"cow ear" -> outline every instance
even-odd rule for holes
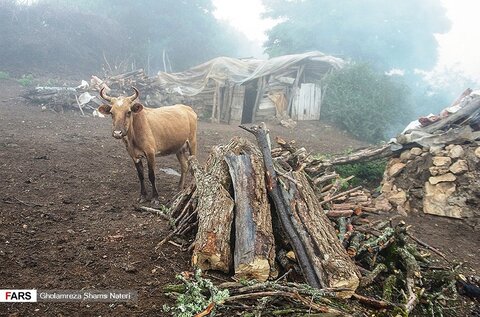
[[[109,105],[104,104],[100,106],[99,106],[97,110],[101,113],[106,115],[111,114],[111,106]]]
[[[143,105],[139,103],[136,103],[131,106],[131,111],[135,113],[137,113],[143,110]]]

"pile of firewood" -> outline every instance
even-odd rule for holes
[[[98,94],[101,88],[105,88],[107,93],[114,95],[123,95],[132,93],[131,88],[133,86],[139,90],[142,102],[146,105],[156,107],[170,105],[178,103],[190,103],[189,97],[184,96],[172,92],[168,92],[160,86],[156,77],[148,77],[142,69],[136,70],[117,75],[107,76],[102,79],[94,75],[91,78],[89,82],[83,81],[79,86],[40,86],[29,89],[24,93],[23,97],[32,103],[40,105],[46,109],[50,109],[60,113],[69,110],[79,110],[82,114],[93,113],[102,102]]]
[[[195,181],[176,196],[170,205],[167,217],[172,225],[172,230],[158,245],[171,241],[192,253],[192,265],[204,271],[219,271],[231,275],[236,281],[249,280],[257,281],[257,287],[248,288],[251,292],[243,291],[239,297],[247,302],[261,295],[282,297],[297,308],[348,315],[353,309],[339,309],[334,304],[326,305],[326,299],[319,299],[322,304],[310,300],[303,284],[285,284],[280,280],[302,281],[315,289],[325,291],[324,297],[339,299],[351,298],[369,308],[409,313],[421,302],[438,306],[437,297],[453,291],[455,279],[448,267],[437,267],[442,283],[433,282],[440,277],[431,277],[434,268],[430,268],[428,258],[432,252],[446,260],[441,252],[411,235],[403,222],[395,224],[393,219],[370,219],[378,217],[369,191],[360,187],[346,188],[345,181],[331,168],[338,162],[345,162],[345,158],[320,159],[312,157],[304,148],[297,148],[294,143],[277,138],[278,147],[271,150],[268,132],[263,125],[250,128],[242,127],[256,136],[258,147],[244,138],[235,138],[227,145],[215,147],[205,165],[201,167],[195,159],[190,158]],[[238,294],[238,285],[230,289],[232,294]],[[216,304],[224,308],[228,300]],[[278,301],[275,307],[284,305],[285,301]]]

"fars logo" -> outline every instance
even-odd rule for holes
[[[0,290],[0,302],[37,302],[37,291],[35,290]]]

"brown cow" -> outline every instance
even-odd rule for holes
[[[148,168],[148,174],[152,187],[152,205],[159,205],[158,194],[155,183],[155,156],[163,156],[175,153],[181,165],[181,175],[179,187],[183,188],[188,167],[187,148],[191,155],[196,155],[196,141],[197,115],[190,107],[180,104],[157,108],[149,108],[144,106],[136,101],[139,95],[138,90],[133,86],[134,95],[126,97],[109,97],[105,93],[103,88],[100,92],[100,96],[111,104],[99,106],[98,111],[104,114],[111,114],[113,122],[112,137],[124,140],[127,151],[134,161],[140,182],[140,202],[146,201],[147,192],[145,188],[143,166],[141,158],[146,157]]]

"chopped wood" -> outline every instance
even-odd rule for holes
[[[352,299],[353,298],[357,300],[363,304],[379,309],[389,309],[394,308],[397,306],[396,305],[390,302],[382,300],[378,300],[370,297],[367,297],[356,293],[352,295]]]
[[[235,278],[255,279],[259,281],[263,281],[267,280],[274,265],[275,253],[275,245],[272,228],[272,222],[270,210],[270,205],[268,201],[265,183],[263,165],[260,159],[259,155],[242,154],[238,155],[232,154],[228,154],[224,157],[228,165],[233,184],[235,196],[235,233],[234,266]],[[249,145],[249,151],[254,152],[254,145]]]
[[[439,255],[443,258],[448,262],[449,262],[445,255],[437,249],[431,246],[419,239],[412,235],[411,233],[407,232],[407,235],[413,240],[422,246],[426,248]]]
[[[172,219],[169,215],[165,214],[163,210],[148,207],[144,206],[139,206],[138,209],[149,212],[153,213],[157,215],[170,222]]]
[[[298,262],[302,272],[308,284],[309,284],[313,287],[319,288],[323,286],[322,278],[317,275],[313,264],[308,257],[306,247],[300,242],[300,235],[295,226],[295,222],[289,205],[286,201],[284,197],[278,181],[270,151],[269,142],[267,139],[267,131],[258,126],[256,126],[249,128],[242,126],[240,127],[253,134],[256,138],[263,156],[266,173],[266,180],[268,193],[274,203],[276,212],[280,221],[282,227],[289,239],[292,246],[293,247],[298,258]]]
[[[375,279],[379,276],[380,273],[387,271],[387,268],[385,264],[381,263],[377,265],[373,271],[369,274],[365,276],[361,279],[360,284],[361,287],[365,287],[373,283]]]
[[[258,292],[252,293],[242,294],[231,296],[224,300],[224,302],[235,302],[240,300],[247,299],[266,297],[272,297],[276,298],[281,297],[288,298],[298,302],[308,307],[313,310],[324,313],[329,313],[334,315],[332,316],[351,316],[351,315],[330,307],[325,305],[321,305],[314,302],[313,300],[305,298],[299,294],[290,292],[280,291],[264,291],[262,292]]]
[[[223,160],[223,156],[214,151],[209,161],[208,169],[200,168],[195,158],[190,158],[190,163],[193,170],[197,189],[198,202],[196,209],[198,216],[198,229],[194,244],[194,248],[192,258],[192,264],[204,270],[218,270],[226,273],[230,271],[232,260],[230,238],[233,216],[234,202],[229,193],[224,187],[224,183],[220,180],[226,178],[228,173],[228,168]]]
[[[325,204],[332,201],[347,195],[351,193],[351,192],[355,192],[357,190],[362,188],[362,186],[358,186],[356,187],[351,189],[333,196],[329,198],[322,201],[321,200],[321,205]]]
[[[352,210],[339,210],[333,209],[335,210],[329,210],[325,212],[328,217],[334,218],[345,217],[349,217],[353,215],[354,211]]]

